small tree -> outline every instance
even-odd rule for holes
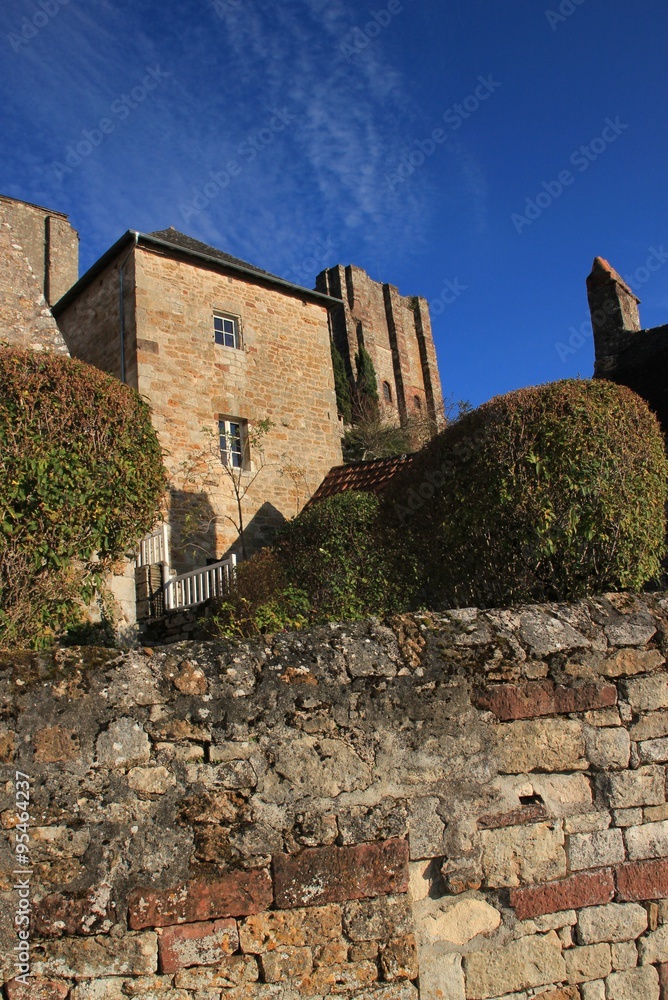
[[[246,500],[264,471],[271,465],[278,465],[280,473],[287,475],[296,485],[300,472],[298,467],[288,462],[271,463],[267,461],[264,446],[266,438],[275,425],[268,417],[249,423],[239,451],[239,438],[228,428],[217,438],[210,428],[202,428],[203,443],[193,454],[190,459],[179,466],[171,486],[171,518],[190,547],[207,550],[195,540],[198,535],[205,535],[219,520],[231,523],[237,533],[243,560],[249,556],[245,537],[246,527]],[[227,488],[233,500],[234,514],[220,513],[214,510],[209,500],[209,494],[218,491],[222,486]]]

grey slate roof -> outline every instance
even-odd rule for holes
[[[156,231],[146,234],[152,237],[170,243],[176,247],[193,253],[204,254],[236,267],[241,267],[264,277],[277,278],[278,276],[249,263],[228,254],[180,232],[173,227],[160,231]]]

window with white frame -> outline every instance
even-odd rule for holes
[[[213,316],[214,340],[217,345],[239,349],[241,345],[239,322],[238,318],[230,315],[215,312]]]
[[[218,421],[219,444],[222,464],[231,469],[244,469],[247,465],[247,422],[239,418],[229,417],[221,417]]]

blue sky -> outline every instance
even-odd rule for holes
[[[517,0],[504,4],[487,0],[379,0],[375,3],[332,0],[5,0],[0,11],[0,120],[0,192],[67,212],[81,234],[81,265],[85,269],[128,228],[153,231],[170,225],[298,283],[312,285],[317,271],[336,263],[355,263],[408,294],[422,294],[431,302],[444,393],[476,403],[513,388],[592,372],[593,353],[584,283],[595,254],[607,257],[640,295],[643,327],[668,323],[667,80],[665,71],[668,12],[664,0]]]

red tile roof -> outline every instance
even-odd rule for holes
[[[407,468],[414,459],[415,455],[411,454],[394,457],[353,463],[332,468],[312,497],[309,504],[348,490],[355,490],[378,494],[386,488],[393,477],[401,470]]]

